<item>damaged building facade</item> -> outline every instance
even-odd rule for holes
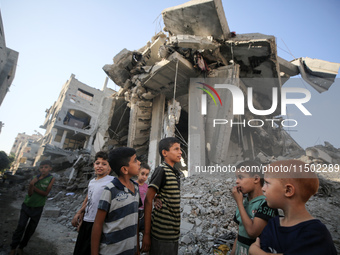
[[[47,129],[43,138],[42,145],[39,151],[35,162],[47,157],[51,159],[74,154],[74,151],[84,150],[88,153],[91,153],[95,136],[100,124],[99,118],[105,111],[105,104],[107,99],[112,105],[110,97],[114,91],[107,87],[107,79],[102,90],[91,87],[77,80],[73,73],[68,81],[64,84],[57,100],[50,108],[46,110],[46,118],[41,128]]]
[[[41,145],[43,136],[38,132],[36,134],[30,135],[29,135],[25,133],[19,133],[15,139],[14,143],[11,149],[10,153],[15,155],[15,157],[14,161],[11,166],[11,172],[15,172],[18,168],[33,167],[34,162]]]
[[[214,120],[220,119],[243,123],[255,119],[259,122],[271,119],[276,123],[284,118],[278,109],[265,116],[256,116],[245,105],[243,116],[233,114],[233,95],[226,89],[214,87],[215,84],[229,84],[246,94],[247,88],[252,87],[252,106],[258,110],[266,110],[271,108],[273,95],[272,91],[276,88],[280,97],[281,87],[290,77],[299,74],[310,84],[321,92],[326,90],[333,83],[339,68],[339,64],[308,58],[303,58],[287,61],[278,56],[275,37],[258,33],[248,34],[237,34],[229,30],[221,0],[205,0],[201,1],[190,1],[181,5],[165,9],[162,14],[165,27],[163,32],[158,33],[141,49],[133,51],[124,49],[113,58],[113,64],[107,64],[102,68],[106,73],[121,89],[113,95],[112,114],[109,118],[109,127],[100,131],[103,148],[108,149],[117,146],[133,146],[142,160],[147,160],[153,169],[159,162],[157,143],[164,137],[177,136],[183,143],[183,157],[190,174],[194,173],[197,166],[221,164],[231,164],[244,159],[253,159],[259,153],[276,156],[291,153],[302,154],[303,150],[280,125],[270,125],[257,127],[220,125],[214,127]],[[214,92],[210,88],[217,88]],[[212,96],[205,96],[209,92]]]
[[[16,69],[18,58],[19,53],[18,52],[6,47],[5,37],[2,19],[1,15],[1,11],[0,14],[0,107],[12,83],[15,76]],[[0,133],[1,131],[1,126],[0,128]]]

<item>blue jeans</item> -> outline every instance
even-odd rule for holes
[[[27,206],[23,203],[21,208],[19,222],[18,220],[18,225],[15,231],[14,232],[12,239],[11,248],[14,249],[19,245],[19,248],[22,249],[27,246],[27,244],[34,232],[39,222],[43,209],[43,207],[29,207]]]

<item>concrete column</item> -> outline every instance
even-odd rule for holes
[[[150,135],[149,144],[148,159],[148,163],[152,171],[160,164],[160,157],[158,151],[158,144],[161,139],[162,130],[164,114],[165,106],[165,95],[161,94],[160,95],[156,97],[153,99],[152,110],[151,128]]]
[[[211,165],[227,165],[231,163],[228,160],[228,153],[232,128],[230,125],[231,121],[235,119],[234,118],[232,106],[233,98],[231,93],[228,89],[218,88],[216,86],[216,89],[221,98],[223,106],[215,106],[210,100],[210,105],[208,102],[207,125],[207,143],[210,143],[210,150],[208,150],[208,158]],[[239,68],[238,64],[233,66],[227,67],[220,69],[215,73],[215,77],[209,78],[208,80],[212,87],[216,84],[230,84],[238,86]],[[214,119],[220,119],[229,121],[226,124],[216,125],[213,128],[213,123]]]
[[[129,126],[128,137],[127,146],[133,148],[134,141],[136,134],[137,123],[138,107],[137,102],[132,102],[131,100],[130,115],[129,122]]]
[[[92,143],[94,138],[94,135],[91,135],[87,140],[87,142],[85,146],[83,147],[87,149],[85,150],[91,151],[92,147]]]
[[[64,130],[60,144],[60,148],[64,148],[63,147],[68,131],[67,130]]]
[[[202,90],[196,88],[197,86],[197,81],[201,82],[203,79],[190,79],[189,91],[188,96],[189,96],[188,105],[189,103],[188,112],[189,117],[188,122],[189,133],[188,138],[188,176],[195,174],[195,167],[198,166],[198,167],[205,166],[205,126],[204,115],[201,114],[201,110],[202,102],[201,104],[202,96]]]
[[[179,123],[178,122],[180,118],[181,108],[180,104],[176,100],[172,99],[168,101],[168,109],[167,116],[164,120],[164,131],[165,137],[175,137],[175,125]]]

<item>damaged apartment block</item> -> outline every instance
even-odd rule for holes
[[[213,119],[228,119],[236,122],[258,118],[246,108],[241,120],[233,112],[232,94],[226,89],[216,89],[221,99],[220,103],[222,107],[216,107],[212,99],[208,96],[206,114],[202,114],[202,83],[210,83],[209,79],[214,78],[218,84],[231,84],[246,93],[248,86],[253,88],[252,98],[253,106],[259,110],[271,109],[272,103],[272,89],[277,88],[280,94],[282,85],[291,77],[299,74],[310,84],[320,92],[327,90],[334,80],[339,68],[339,64],[308,58],[303,58],[287,61],[277,56],[275,36],[256,33],[250,34],[238,34],[230,32],[223,8],[221,0],[193,0],[181,5],[165,9],[162,14],[165,27],[163,32],[156,34],[143,48],[133,51],[124,49],[113,58],[113,64],[104,65],[103,70],[121,89],[113,95],[112,115],[109,128],[101,133],[103,148],[111,148],[115,146],[133,146],[144,161],[146,158],[153,169],[159,162],[157,144],[162,137],[177,136],[183,143],[183,158],[188,167],[189,174],[194,173],[194,167],[217,164],[231,164],[243,159],[254,159],[260,152],[274,156],[303,153],[302,148],[278,125],[251,128],[241,125],[231,127],[227,125],[213,126]],[[275,111],[264,117],[274,119],[281,112]]]
[[[46,118],[44,124],[40,127],[46,130],[41,147],[36,158],[36,162],[45,158],[55,159],[60,158],[61,163],[64,160],[73,163],[80,152],[91,153],[94,148],[102,146],[97,144],[94,141],[100,126],[107,129],[110,124],[106,124],[107,118],[102,118],[103,115],[107,117],[110,113],[112,102],[111,96],[114,91],[106,87],[107,79],[102,90],[93,88],[77,80],[73,73],[70,78],[64,85],[56,102],[50,108],[46,110]]]

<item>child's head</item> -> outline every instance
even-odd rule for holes
[[[141,163],[139,172],[138,177],[138,183],[143,184],[145,183],[148,177],[150,172],[150,168],[148,164],[146,163]]]
[[[284,198],[290,199],[294,199],[301,203],[306,203],[312,195],[314,195],[318,190],[319,185],[319,181],[316,173],[311,171],[312,170],[309,165],[299,160],[282,160],[269,164],[265,169],[265,184],[263,188],[264,193],[267,197],[268,205],[274,207],[275,207],[275,201],[285,201]],[[279,204],[277,207],[280,208]]]
[[[108,160],[108,153],[105,151],[100,151],[98,152],[97,152],[95,156],[95,160],[98,160],[96,159],[101,158],[105,160]]]
[[[106,176],[106,175],[110,174],[111,170],[108,160],[108,153],[104,151],[100,151],[96,153],[95,158],[94,167],[95,173],[97,176],[97,178],[101,178]]]
[[[47,175],[52,169],[52,162],[49,160],[45,160],[41,161],[41,162],[39,166],[39,170],[42,175]]]
[[[167,163],[173,164],[176,163],[180,162],[182,153],[180,147],[180,142],[177,138],[173,137],[169,137],[162,139],[159,143],[159,153],[162,159],[163,160]]]
[[[263,185],[264,181],[261,166],[257,161],[249,160],[239,163],[236,167],[236,183],[241,192],[244,194],[254,191],[255,188],[261,188]]]
[[[118,176],[118,177],[123,175],[128,173],[131,177],[132,176],[138,175],[138,172],[140,168],[140,161],[137,160],[136,153],[135,149],[127,147],[121,147],[113,149],[109,152],[108,161],[111,168]]]

